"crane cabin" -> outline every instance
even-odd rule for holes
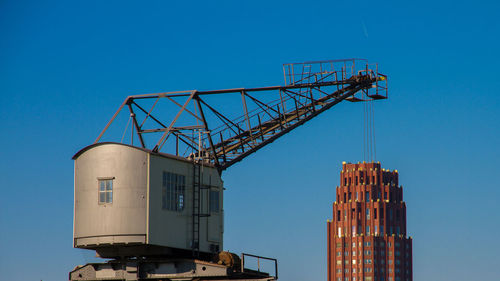
[[[223,247],[223,182],[217,169],[209,163],[194,162],[187,159],[120,143],[96,143],[81,150],[73,157],[75,164],[74,188],[75,196],[74,219],[74,247],[95,250],[100,257],[109,258],[135,256],[189,256],[195,248],[201,255],[219,252]]]

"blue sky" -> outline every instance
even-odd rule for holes
[[[378,1],[196,1],[170,3],[166,1],[131,2],[123,1],[0,1],[0,115],[2,119],[0,177],[2,194],[0,201],[0,271],[4,280],[67,280],[67,273],[76,265],[94,261],[92,253],[72,248],[73,165],[71,155],[92,142],[126,95],[164,91],[265,86],[283,84],[281,65],[286,62],[362,57],[378,63],[381,71],[389,76],[390,100],[376,103],[377,156],[383,167],[398,170],[407,205],[408,233],[414,237],[414,280],[493,280],[500,275],[497,238],[500,231],[498,167],[500,135],[499,125],[500,91],[498,87],[500,38],[499,5],[493,1],[420,1],[413,3]],[[281,280],[326,280],[326,220],[331,218],[331,209],[342,161],[362,161],[363,123],[361,104],[342,103],[229,169],[223,175],[227,189],[225,196],[225,249],[235,252],[246,252],[279,258]]]

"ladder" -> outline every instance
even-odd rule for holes
[[[193,160],[193,168],[192,191],[192,243],[191,241],[192,254],[195,258],[199,257],[199,253],[200,247],[199,243],[200,235],[200,223],[201,211],[200,213],[201,205],[201,196],[200,192],[201,188],[201,169],[200,164],[198,164],[196,160]]]
[[[211,213],[202,213],[201,198],[201,190],[206,189],[210,189],[211,186],[203,185],[202,180],[202,161],[204,160],[199,161],[193,160],[192,200],[192,243],[191,241],[192,254],[194,258],[198,258],[200,250],[200,217],[209,217]]]

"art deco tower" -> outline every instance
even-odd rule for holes
[[[380,163],[364,163],[353,164],[344,162],[340,177],[341,181],[336,190],[336,200],[333,205],[333,219],[327,223],[328,233],[328,281],[412,281],[412,238],[407,236],[406,227],[406,206],[403,200],[403,189],[398,184],[398,172],[381,169]]]

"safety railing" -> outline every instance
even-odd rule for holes
[[[241,268],[243,272],[246,270],[255,271],[264,273],[268,274],[273,277],[277,280],[278,278],[278,266],[277,259],[260,256],[244,253],[242,253],[241,258]],[[270,261],[274,263],[274,269],[275,271],[273,276],[270,272],[265,272],[261,271],[261,260],[265,260]],[[246,268],[245,265],[248,258],[251,258],[256,259],[257,263],[257,270]]]

